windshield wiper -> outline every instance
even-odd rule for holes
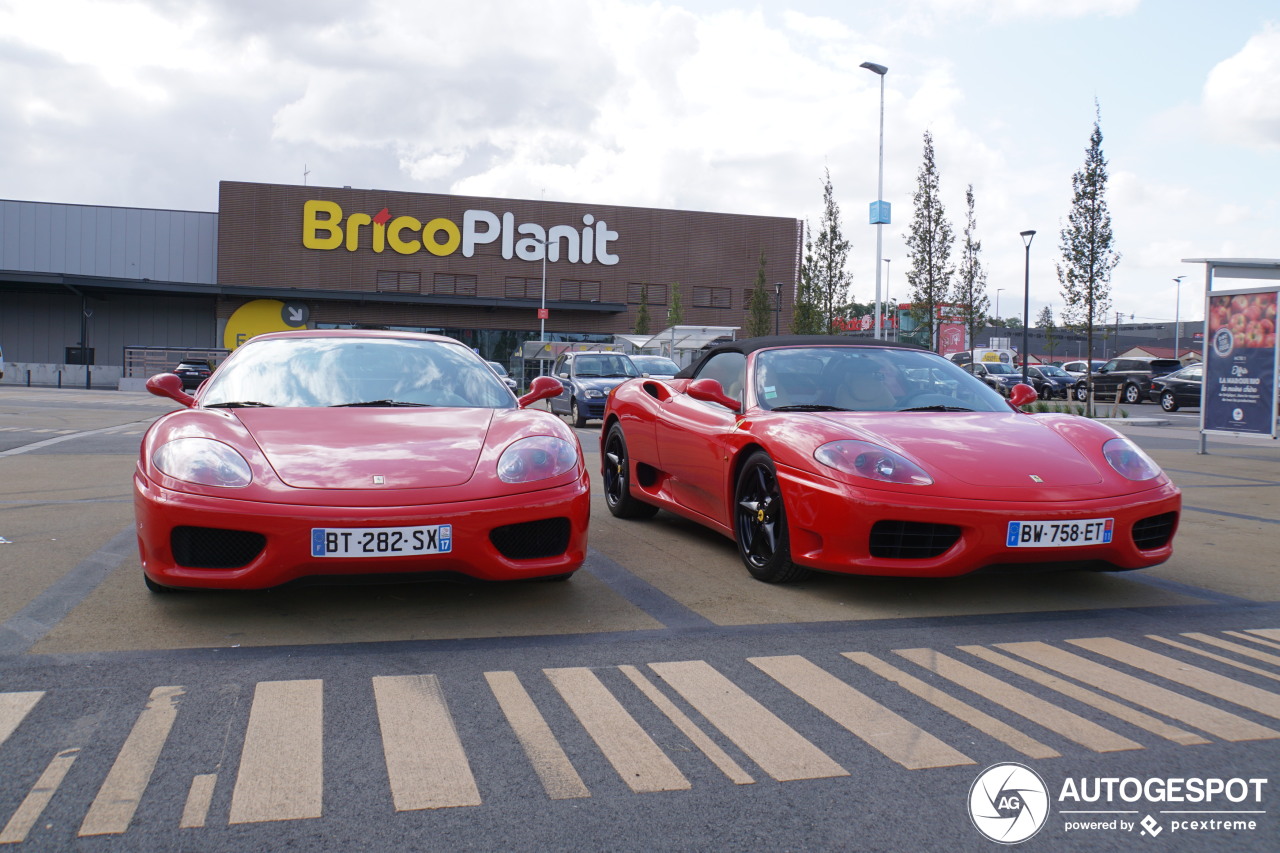
[[[770,411],[787,411],[810,412],[839,411],[852,411],[854,410],[836,406],[821,404],[794,404],[774,407]]]
[[[391,400],[392,399],[383,399],[381,400],[336,404],[330,407],[430,407],[430,404]]]
[[[925,406],[896,410],[900,412],[923,412],[927,411],[946,412],[973,412],[972,408],[937,405],[932,406]]]
[[[248,407],[274,407],[270,404],[256,401],[229,401],[227,402],[214,403],[205,405],[204,408],[225,408]]]

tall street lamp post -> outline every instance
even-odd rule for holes
[[[1029,248],[1036,232],[1035,230],[1027,230],[1019,233],[1024,242],[1025,254],[1024,295],[1022,355],[1022,379],[1024,384],[1028,382],[1029,341]]]
[[[860,66],[871,71],[880,77],[879,165],[877,200],[871,206],[871,224],[875,224],[877,229],[876,246],[877,262],[876,267],[875,313],[874,320],[875,326],[874,337],[879,340],[882,336],[881,273],[882,235],[883,224],[890,224],[890,207],[883,199],[884,120],[884,77],[888,70],[886,66],[864,61]]]
[[[896,308],[891,297],[889,295],[892,286],[891,279],[889,274],[891,259],[885,257],[883,261],[885,265],[885,274],[884,278],[885,282],[885,303],[884,307],[886,315],[892,312],[894,317],[896,317]],[[896,329],[896,322],[891,325]]]
[[[995,319],[1000,320],[1000,311],[999,306],[1000,294],[1004,288],[997,288]]]
[[[1175,310],[1175,329],[1174,358],[1180,359],[1181,338],[1180,315],[1180,288],[1181,282],[1185,276],[1178,276],[1173,279],[1177,285],[1177,292]]]

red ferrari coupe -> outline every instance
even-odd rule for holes
[[[558,381],[542,376],[519,401],[479,356],[457,341],[439,336],[377,331],[299,331],[257,336],[233,352],[192,397],[183,391],[180,377],[165,373],[148,380],[148,388],[185,406],[155,421],[144,437],[134,480],[136,526],[146,585],[155,592],[173,588],[268,589],[300,578],[451,573],[492,580],[569,577],[584,562],[589,511],[589,481],[577,437],[558,417],[528,405],[561,392]]]
[[[798,580],[812,570],[872,575],[953,576],[991,567],[1123,570],[1152,566],[1169,559],[1181,505],[1180,491],[1136,444],[1102,423],[1066,414],[1028,414],[1017,408],[1036,399],[1031,386],[1017,386],[1009,401],[949,360],[915,347],[868,340],[805,336],[749,339],[718,345],[671,380],[640,378],[621,385],[609,397],[601,437],[603,481],[607,507],[618,518],[644,518],[664,508],[733,538],[751,575],[772,583]]]

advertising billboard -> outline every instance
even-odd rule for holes
[[[1278,350],[1276,341],[1277,289],[1212,292],[1208,297],[1206,309],[1206,341],[1202,420],[1202,430],[1206,432],[1276,436]]]

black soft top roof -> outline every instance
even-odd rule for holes
[[[759,350],[786,347],[830,347],[834,346],[861,347],[876,347],[915,350],[923,350],[923,347],[910,343],[897,343],[869,338],[858,338],[836,335],[791,335],[787,336],[767,336],[730,341],[718,344],[706,352],[697,360],[684,368],[676,374],[676,378],[691,378],[703,362],[715,355],[727,352],[741,353],[745,355]]]

